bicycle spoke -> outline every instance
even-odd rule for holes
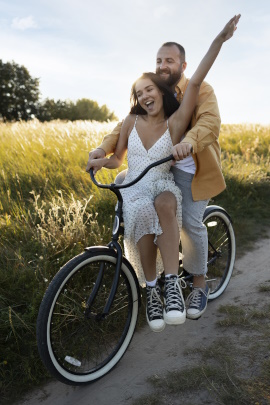
[[[208,258],[208,263],[207,282],[211,292],[210,296],[221,288],[227,277],[228,272],[231,267],[232,243],[230,229],[231,224],[230,223],[225,215],[219,212],[215,212],[206,219],[205,224],[207,228],[208,234],[209,251]]]
[[[51,335],[52,347],[63,367],[73,371],[78,370],[78,372],[83,373],[101,366],[103,363],[108,361],[118,349],[122,342],[122,336],[128,328],[130,320],[129,314],[132,308],[132,304],[128,291],[129,287],[126,279],[122,274],[115,298],[109,314],[103,320],[97,320],[94,314],[102,313],[105,304],[109,295],[115,269],[115,265],[111,262],[103,263],[105,271],[101,285],[90,309],[90,316],[85,318],[86,303],[94,286],[100,268],[101,262],[94,262],[83,267],[67,280],[56,302],[52,316],[51,329]],[[71,357],[70,362],[80,363],[80,366],[70,364],[65,359]]]

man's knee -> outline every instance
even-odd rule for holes
[[[208,202],[202,202],[199,204],[195,203],[187,205],[188,204],[183,204],[182,209],[182,225],[183,229],[193,229],[197,231],[198,232],[200,232],[200,230],[206,228],[203,224],[203,219],[204,213],[207,203]]]
[[[192,217],[187,215],[182,217],[182,232],[186,234],[186,235],[203,234],[207,233],[207,230],[201,219],[202,218]]]
[[[176,199],[173,193],[169,192],[163,192],[155,198],[154,204],[156,209],[157,213],[167,213],[167,214],[176,212],[177,204]]]

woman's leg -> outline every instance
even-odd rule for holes
[[[174,194],[168,191],[165,191],[156,197],[155,202],[155,206],[159,219],[160,224],[163,231],[161,235],[157,237],[157,244],[160,250],[163,262],[165,275],[168,274],[178,274],[179,262],[179,230],[176,218],[176,214],[177,204]]]
[[[151,281],[155,280],[156,276],[156,263],[157,251],[157,247],[154,242],[154,235],[152,234],[148,234],[150,235],[145,235],[141,237],[137,244],[138,249],[139,251],[141,263],[143,268],[146,280],[147,281]]]
[[[140,256],[141,263],[143,268],[146,280],[146,315],[147,321],[152,331],[157,332],[161,332],[165,326],[165,322],[163,316],[163,304],[161,299],[161,295],[160,288],[156,280],[156,267],[157,247],[154,242],[154,237],[153,233],[148,235],[145,235],[140,238],[137,244]]]
[[[173,193],[167,191],[160,194],[155,200],[155,206],[163,233],[157,237],[157,244],[160,250],[163,262],[165,275],[165,285],[164,298],[165,302],[164,315],[164,319],[167,324],[181,324],[185,322],[186,312],[182,293],[178,278],[179,258],[179,230],[176,217],[177,204],[176,199]]]

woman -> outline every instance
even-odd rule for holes
[[[179,189],[175,186],[168,162],[152,170],[138,183],[130,188],[122,190],[124,203],[123,211],[125,226],[125,251],[126,255],[136,270],[141,283],[145,277],[147,289],[147,320],[152,330],[157,332],[164,329],[165,324],[179,324],[185,321],[186,313],[181,288],[177,278],[178,266],[179,232],[181,225],[181,195]],[[153,72],[144,74],[132,86],[132,95],[133,105],[129,115],[125,120],[122,126],[119,140],[114,154],[108,159],[99,159],[92,161],[88,168],[93,167],[95,172],[102,167],[115,168],[121,166],[127,148],[129,170],[124,182],[129,182],[139,174],[149,164],[170,154],[173,146],[179,142],[188,125],[195,107],[200,85],[214,62],[224,42],[232,37],[240,17],[239,15],[232,18],[221,32],[215,39],[190,81],[180,108],[173,95]],[[174,201],[170,211],[157,215],[153,203],[165,193]],[[160,268],[160,262],[156,260],[158,251],[160,253],[165,274],[164,310],[156,277],[157,272]]]

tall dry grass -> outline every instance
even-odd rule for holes
[[[110,229],[115,200],[107,193],[102,193],[91,185],[90,177],[85,171],[89,150],[94,149],[101,141],[104,135],[114,127],[115,123],[79,122],[52,122],[44,124],[35,121],[30,123],[0,124],[0,258],[0,388],[3,401],[9,398],[40,382],[46,375],[37,353],[35,338],[35,328],[37,313],[42,297],[49,282],[62,265],[89,245],[109,243]],[[111,182],[113,177],[111,172],[105,170],[100,181]]]
[[[38,357],[35,339],[35,328],[37,312],[44,292],[51,279],[61,266],[71,258],[82,251],[85,246],[109,243],[115,199],[110,192],[101,191],[92,185],[85,169],[89,151],[99,145],[104,135],[110,132],[116,123],[80,122],[62,122],[58,121],[42,124],[36,121],[26,123],[0,124],[0,326],[0,388],[3,401],[41,382],[47,375]],[[228,125],[222,127],[220,139],[224,173],[227,183],[227,190],[219,196],[213,199],[211,203],[220,204],[229,211],[234,221],[238,247],[245,246],[255,238],[262,235],[264,226],[269,225],[270,175],[269,158],[270,132],[269,127],[240,125]],[[101,182],[111,182],[117,171],[104,170],[98,177]]]
[[[223,206],[228,210],[233,219],[236,232],[238,252],[244,251],[247,247],[252,247],[253,241],[265,235],[270,223],[269,209],[270,193],[270,126],[244,124],[242,125],[223,125],[221,129],[220,138],[220,142],[222,153],[222,165],[227,187],[226,191],[214,199],[214,202]]]

